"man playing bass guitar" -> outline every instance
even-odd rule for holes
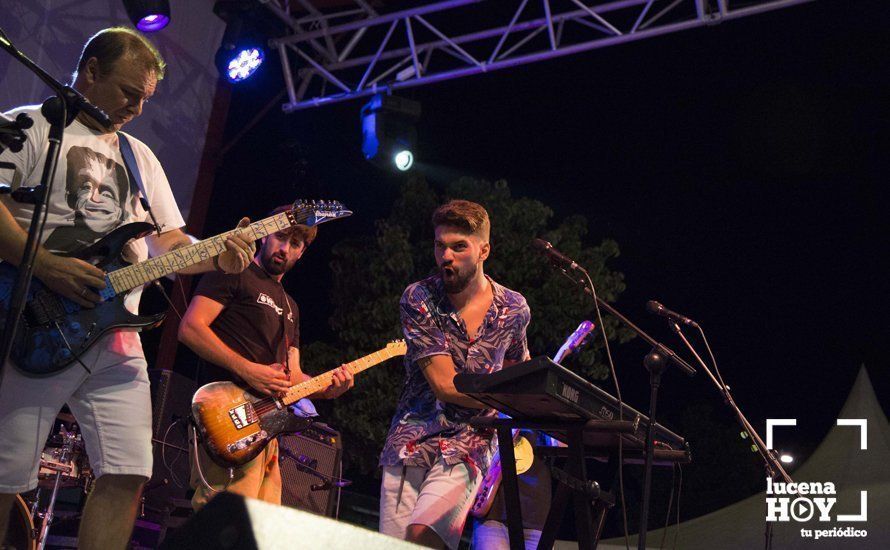
[[[302,256],[317,234],[317,227],[295,226],[266,236],[250,266],[239,274],[209,273],[202,278],[180,325],[178,338],[209,363],[199,382],[231,381],[251,388],[264,395],[279,395],[295,384],[311,378],[301,371],[299,357],[299,310],[295,301],[284,290],[281,280]],[[192,499],[193,509],[198,510],[217,492],[225,490],[276,504],[281,502],[281,479],[278,461],[278,443],[274,438],[253,460],[235,468],[230,481],[228,469],[212,461],[202,447],[192,459],[191,485],[196,491]],[[331,385],[317,397],[332,399],[342,394],[353,385],[353,377],[348,369],[340,368],[334,371]],[[315,414],[310,402],[304,400],[295,404],[302,414]],[[289,210],[290,205],[273,210],[272,215]]]

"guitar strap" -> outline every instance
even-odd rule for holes
[[[152,211],[136,160],[130,143],[125,134],[121,132],[117,132],[120,150],[123,158],[128,175],[131,191],[133,195],[139,197],[140,204],[149,215],[155,227],[157,234],[161,235],[161,229]]]

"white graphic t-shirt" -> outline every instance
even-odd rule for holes
[[[123,224],[151,220],[132,190],[138,188],[130,185],[116,134],[101,134],[75,120],[65,131],[51,195],[48,201],[47,220],[42,237],[43,246],[52,252],[73,252],[88,246]],[[40,106],[27,106],[5,113],[14,119],[21,111],[29,114],[35,124],[26,131],[27,139],[20,153],[5,151],[0,157],[0,161],[15,165],[15,170],[0,169],[0,182],[10,184],[12,188],[36,186],[40,183],[48,149],[49,124],[40,112]],[[185,226],[166,176],[157,158],[145,144],[128,135],[152,210],[162,232]],[[33,206],[16,202],[7,195],[0,195],[0,199],[24,229],[30,225]],[[129,245],[128,259],[138,261],[148,259],[148,246],[143,238]],[[134,289],[125,301],[127,309],[136,313],[142,289]]]

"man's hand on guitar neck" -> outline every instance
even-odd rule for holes
[[[316,396],[325,399],[334,399],[342,395],[354,385],[354,376],[345,366],[341,366],[333,371],[330,386]]]
[[[330,372],[332,376],[330,385],[323,391],[310,395],[308,398],[335,399],[344,393],[354,385],[354,375],[346,366],[342,365],[340,367]],[[291,384],[297,384],[311,379],[312,377],[304,373],[301,368],[299,348],[294,347],[290,347],[288,351],[288,364],[290,369],[291,379]]]

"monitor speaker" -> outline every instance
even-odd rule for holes
[[[199,548],[203,550],[227,549],[260,550],[283,548],[360,548],[364,550],[406,550],[419,548],[414,545],[373,531],[309,513],[252,499],[248,499],[232,493],[222,493],[212,499],[180,529],[169,534],[160,545],[161,550]]]

